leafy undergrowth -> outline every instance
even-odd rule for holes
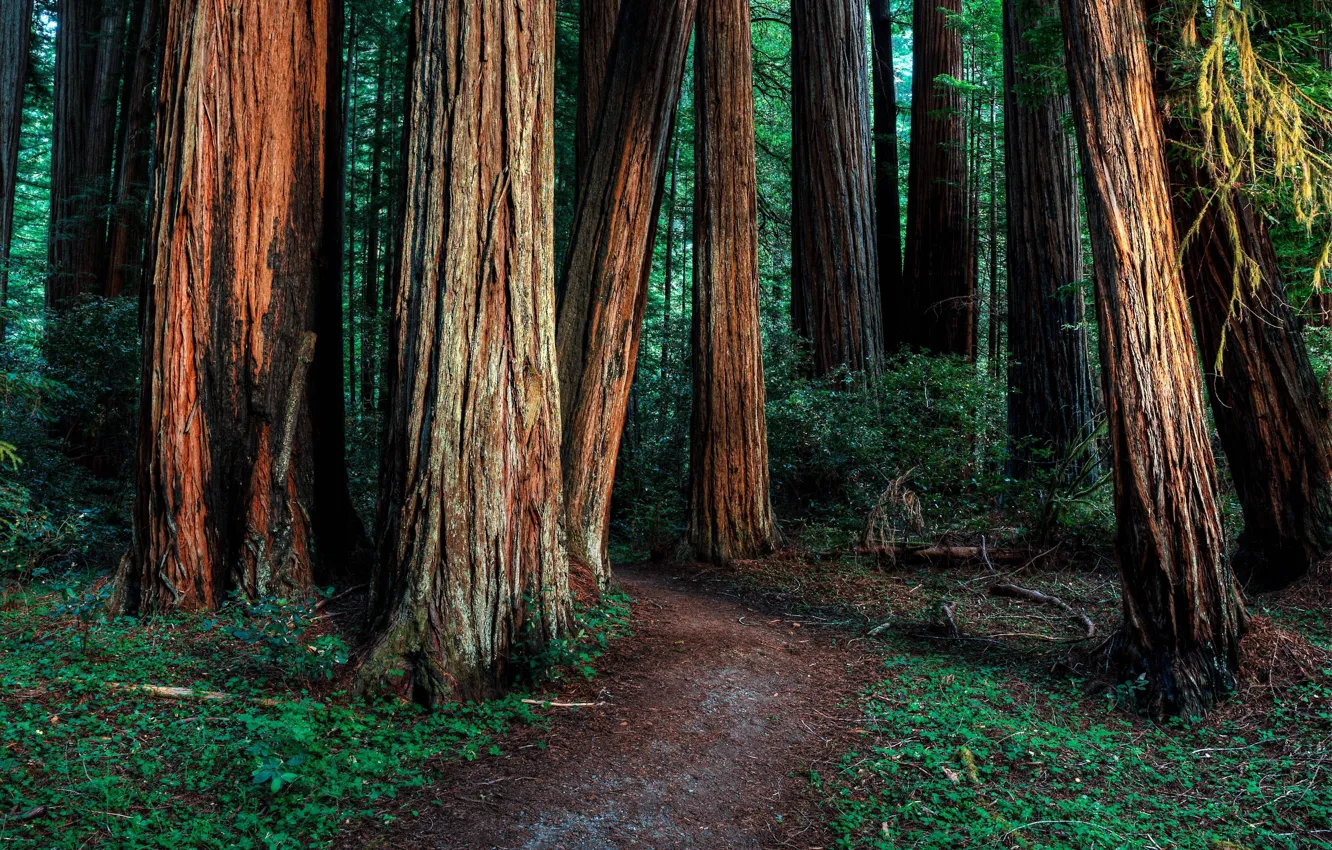
[[[0,597],[0,846],[42,848],[286,848],[326,846],[338,830],[355,819],[387,818],[387,801],[406,789],[427,785],[446,762],[500,753],[506,731],[516,724],[542,724],[539,709],[522,702],[522,693],[479,704],[454,705],[428,714],[405,702],[369,702],[349,696],[345,644],[334,623],[358,619],[357,612],[335,604],[320,608],[270,600],[254,605],[233,605],[219,617],[180,617],[143,624],[125,618],[109,622],[99,614],[106,591],[53,593],[48,585]],[[610,638],[624,631],[628,610],[624,598],[608,598],[602,608],[581,612],[578,636],[542,658],[545,676],[591,676],[595,660]]]
[[[856,729],[861,745],[810,779],[826,807],[839,848],[1135,848],[1219,850],[1332,847],[1332,661],[1328,626],[1329,566],[1294,590],[1250,602],[1251,626],[1245,641],[1239,693],[1201,722],[1154,723],[1125,711],[1125,688],[1102,678],[1100,643],[1119,622],[1118,584],[1110,565],[1050,565],[995,572],[981,564],[882,570],[864,559],[835,562],[764,561],[705,576],[767,607],[860,632],[885,623],[874,639],[886,655],[882,681],[864,694]],[[1059,609],[989,595],[987,587],[1002,580],[1057,596],[1096,622],[1096,638],[1079,642],[1077,622]],[[952,638],[939,609],[951,605],[960,637]]]

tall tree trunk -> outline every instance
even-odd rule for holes
[[[903,330],[896,326],[901,317],[895,310],[902,284],[902,253],[898,137],[898,109],[893,54],[891,0],[869,0],[872,31],[875,193],[878,271],[885,353],[898,346],[903,338]]]
[[[361,581],[368,577],[372,550],[364,526],[353,505],[350,495],[346,459],[346,416],[342,354],[343,314],[342,306],[343,244],[345,235],[346,153],[342,108],[344,0],[323,0],[328,12],[328,45],[324,85],[327,96],[323,117],[323,156],[322,235],[318,248],[318,278],[315,291],[314,314],[316,340],[310,378],[309,405],[312,426],[314,531],[318,546],[317,579],[322,583],[333,581]]]
[[[138,0],[140,6],[138,35],[133,56],[132,70],[126,74],[127,85],[123,102],[121,154],[116,177],[116,213],[110,228],[105,295],[114,297],[126,291],[137,292],[141,283],[149,212],[147,207],[153,138],[154,94],[158,56],[158,22],[161,0]]]
[[[384,206],[382,195],[382,152],[384,144],[386,52],[382,44],[377,47],[376,80],[371,168],[371,180],[366,241],[366,259],[362,282],[362,308],[361,359],[360,370],[362,411],[368,414],[375,410],[375,354],[378,335],[378,272],[380,264],[380,227],[381,211]]]
[[[1066,94],[1042,86],[1026,72],[1034,51],[1026,35],[1044,19],[1058,14],[1058,0],[1005,0],[1004,64],[1007,207],[1009,364],[1008,369],[1008,428],[1013,443],[1009,475],[1020,480],[1030,478],[1038,468],[1058,465],[1071,449],[1085,441],[1095,427],[1095,400],[1085,323],[1085,307],[1080,285],[1084,275],[1081,236],[1076,141],[1065,131],[1063,119],[1070,106]]]
[[[696,185],[695,190],[693,320],[693,409],[691,425],[691,546],[698,560],[722,562],[751,558],[771,551],[780,539],[770,503],[757,252],[757,189],[749,0],[700,0],[695,48]]]
[[[933,352],[975,356],[974,314],[976,297],[967,177],[966,142],[962,99],[956,88],[938,81],[942,75],[960,80],[964,71],[961,35],[948,22],[947,12],[961,14],[961,0],[915,0],[913,29],[914,47],[912,119],[903,282],[894,312],[900,317],[901,341]]]
[[[372,591],[379,624],[376,642],[360,673],[362,687],[394,689],[428,705],[493,694],[507,682],[515,648],[540,646],[562,634],[569,619],[568,565],[561,539],[560,411],[555,362],[553,284],[553,203],[554,0],[492,4],[453,0],[423,0],[413,9],[407,126],[407,197],[398,285],[394,294],[395,366],[382,495],[388,520]]]
[[[1193,154],[1201,143],[1185,115],[1168,114],[1165,121],[1176,226],[1182,233],[1194,232],[1185,246],[1183,269],[1214,419],[1243,511],[1244,525],[1232,563],[1240,583],[1254,593],[1289,586],[1332,548],[1332,438],[1327,409],[1303,339],[1301,326],[1287,300],[1276,252],[1264,223],[1247,200],[1228,195],[1216,196],[1212,182]],[[1179,93],[1166,61],[1156,66],[1157,95],[1168,105]],[[1175,37],[1169,27],[1158,26],[1154,35],[1160,49],[1171,51]],[[1162,21],[1170,10],[1157,0],[1148,3],[1149,20]],[[1241,265],[1237,244],[1247,259]]]
[[[564,296],[559,315],[558,357],[564,423],[563,458],[570,559],[586,565],[600,588],[609,580],[607,541],[613,480],[640,340],[654,233],[659,215],[667,153],[695,12],[695,0],[631,0],[623,4],[596,136],[592,145],[573,225]]]
[[[357,18],[352,14],[348,34],[347,60],[345,70],[343,100],[345,106],[343,135],[344,163],[342,179],[346,204],[345,224],[341,232],[340,244],[345,242],[346,258],[343,271],[346,282],[346,297],[347,319],[343,326],[346,332],[346,394],[354,409],[356,404],[357,372],[356,283],[357,262],[355,233],[357,206],[354,178],[357,132],[357,103],[355,90],[357,69]]]
[[[575,145],[575,196],[579,193],[588,176],[586,171],[590,166],[590,158],[597,131],[597,123],[620,12],[621,0],[579,0],[579,72],[576,102]]]
[[[82,294],[103,295],[106,287],[107,223],[104,212],[110,201],[117,118],[117,99],[127,0],[58,0],[51,164],[51,196],[48,247],[49,274],[46,292],[47,308],[61,308]]]
[[[988,355],[992,377],[997,379],[1000,375],[1002,324],[1002,312],[999,306],[998,260],[999,248],[997,210],[998,206],[998,179],[996,93],[991,89],[989,103],[989,177],[988,230],[989,256],[987,266],[989,281],[989,324]]]
[[[679,137],[674,139],[670,181],[670,189],[667,207],[667,221],[666,254],[664,266],[664,299],[662,337],[659,370],[659,376],[665,374],[672,332],[672,287],[674,276],[675,234],[675,226],[678,191],[679,153]],[[658,421],[662,421],[666,414],[666,404],[660,407]]]
[[[289,0],[259,0],[234,7],[194,0],[165,6],[153,229],[154,265],[148,298],[135,507],[135,543],[119,575],[119,608],[140,613],[215,608],[232,588],[252,596],[308,593],[312,576],[309,520],[314,485],[310,417],[304,404],[306,378],[314,352],[316,266],[322,235],[326,114],[330,94],[326,72],[329,16],[325,0],[306,0],[298,11]]]
[[[812,340],[814,376],[825,376],[841,368],[875,374],[881,365],[884,342],[875,240],[865,31],[864,0],[792,0],[792,299],[796,330]]]
[[[0,344],[4,343],[8,288],[9,261],[13,230],[13,219],[26,73],[28,64],[28,46],[32,23],[32,0],[10,0],[0,11]]]
[[[1063,0],[1070,84],[1085,175],[1093,247],[1102,362],[1113,455],[1117,525],[1116,554],[1121,573],[1125,621],[1114,643],[1115,657],[1128,679],[1143,678],[1139,704],[1151,713],[1198,715],[1233,690],[1245,613],[1224,554],[1225,542],[1187,299],[1179,266],[1163,135],[1147,48],[1144,7],[1136,0]]]

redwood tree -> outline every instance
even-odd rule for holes
[[[151,276],[148,280],[133,549],[122,563],[118,594],[121,609],[142,613],[217,607],[231,588],[252,595],[307,593],[311,582],[312,452],[305,388],[315,341],[313,311],[322,220],[328,14],[326,0],[305,0],[294,10],[291,0],[257,0],[236,6],[185,0],[164,6]]]
[[[949,14],[961,14],[961,0],[914,0],[912,114],[903,283],[893,312],[898,316],[900,339],[893,343],[908,343],[932,352],[975,356],[975,246],[971,237],[962,100],[957,88],[939,80],[945,76],[959,81],[964,74],[961,35],[949,22]]]
[[[127,0],[58,0],[51,163],[51,195],[48,246],[49,275],[45,300],[49,308],[61,307],[80,294],[103,294],[106,283],[107,227],[105,213],[111,194],[117,120],[117,100]]]
[[[622,0],[579,0],[579,39],[578,84],[576,96],[575,157],[575,192],[580,191],[586,176],[592,146],[596,133],[600,105],[603,94]]]
[[[628,0],[622,6],[597,128],[577,202],[559,317],[558,360],[564,427],[562,461],[565,472],[566,524],[571,559],[587,566],[600,587],[608,581],[607,537],[611,491],[641,334],[652,241],[659,209],[667,149],[695,15],[695,0]]]
[[[555,368],[553,284],[553,201],[554,0],[528,0],[499,4],[451,0],[420,0],[413,10],[406,131],[405,218],[392,310],[394,348],[381,509],[387,520],[371,597],[378,621],[376,641],[360,672],[362,687],[393,689],[426,704],[491,695],[505,684],[515,648],[557,638],[568,624],[569,600],[567,560],[561,537],[560,415]]]
[[[795,330],[812,341],[814,375],[823,376],[843,367],[874,373],[880,368],[883,350],[882,316],[875,241],[868,87],[865,46],[865,10],[863,0],[792,0],[792,317]]]
[[[12,231],[24,89],[28,59],[28,46],[32,20],[32,0],[9,0],[0,11],[0,345],[4,341],[5,329],[4,311],[7,306],[8,270]]]
[[[691,427],[691,544],[697,559],[720,562],[751,558],[771,550],[779,538],[770,502],[758,278],[756,174],[749,0],[700,0],[695,48],[696,187],[695,192],[693,316],[693,409]]]
[[[162,0],[136,0],[137,32],[125,79],[125,89],[122,101],[120,155],[115,184],[116,211],[110,226],[105,294],[112,298],[127,290],[136,292],[141,283],[148,222],[147,204],[153,137],[153,115],[158,45],[158,21]]]
[[[1062,124],[1069,107],[1067,95],[1039,82],[1027,71],[1032,61],[1043,61],[1027,37],[1034,28],[1058,21],[1058,0],[1004,0],[1005,145],[1007,204],[1009,369],[1008,374],[1008,418],[1013,450],[1010,474],[1017,478],[1028,478],[1040,464],[1057,465],[1072,448],[1085,441],[1094,429],[1095,405],[1081,288],[1083,269],[1076,144]]]
[[[1124,622],[1112,648],[1125,676],[1142,679],[1141,706],[1152,713],[1199,714],[1233,689],[1244,610],[1227,563],[1215,471],[1201,395],[1202,383],[1193,344],[1193,331],[1180,269],[1160,113],[1156,104],[1143,5],[1135,0],[1063,0],[1065,37],[1072,99],[1083,161],[1094,258],[1103,378],[1110,428],[1117,523],[1115,547],[1122,578]]]
[[[875,177],[876,239],[879,284],[885,352],[901,343],[902,330],[896,326],[900,318],[896,310],[902,283],[902,249],[897,118],[898,112],[893,54],[891,0],[870,0],[873,83],[873,122]]]

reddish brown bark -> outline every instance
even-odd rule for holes
[[[148,226],[148,196],[153,134],[154,91],[156,80],[158,42],[158,19],[162,0],[138,0],[139,25],[133,53],[129,57],[130,71],[125,75],[126,86],[122,100],[122,124],[121,151],[115,186],[116,210],[110,228],[105,295],[114,297],[126,291],[137,292],[143,275],[145,244]]]
[[[1179,266],[1161,119],[1153,88],[1153,69],[1147,52],[1144,8],[1135,0],[1062,0],[1070,85],[1084,168],[1094,259],[1102,363],[1112,448],[1117,522],[1116,555],[1121,573],[1125,621],[1114,643],[1115,656],[1129,680],[1143,679],[1135,692],[1143,708],[1153,713],[1198,715],[1232,690],[1245,613],[1224,555],[1225,542],[1187,299]]]
[[[872,42],[876,233],[879,285],[885,352],[899,344],[904,332],[895,326],[899,317],[895,309],[902,284],[901,212],[897,118],[898,112],[893,54],[891,0],[870,0]]]
[[[82,294],[103,295],[106,287],[107,221],[104,214],[111,197],[116,130],[117,98],[128,0],[58,0],[51,166],[51,196],[48,247],[49,273],[46,292],[47,308],[63,307]]]
[[[601,587],[609,580],[607,541],[612,485],[640,341],[652,241],[658,216],[667,150],[695,12],[695,0],[629,0],[622,8],[599,120],[577,206],[570,245],[564,297],[560,307],[558,349],[561,400],[564,412],[563,465],[570,558],[587,566]]]
[[[399,278],[393,300],[394,362],[382,495],[387,523],[372,595],[379,622],[376,642],[360,673],[363,688],[389,687],[427,704],[493,694],[508,681],[515,648],[542,644],[561,635],[569,619],[568,565],[561,539],[560,412],[555,368],[553,282],[553,202],[554,0],[485,5],[462,0],[422,0],[413,11],[406,137],[406,203]]]
[[[0,343],[4,342],[8,287],[9,259],[12,240],[13,220],[25,80],[28,61],[28,47],[32,21],[32,0],[10,0],[0,11]]]
[[[162,22],[163,46],[153,226],[154,262],[148,290],[135,516],[135,545],[122,564],[118,599],[123,610],[142,613],[216,607],[232,588],[251,596],[307,593],[312,579],[309,512],[312,505],[313,467],[305,387],[315,342],[313,310],[321,236],[329,15],[324,0],[306,0],[296,11],[289,0],[261,0],[234,7],[196,1],[168,4]]]
[[[1084,442],[1095,427],[1095,405],[1082,294],[1083,267],[1076,142],[1064,129],[1063,118],[1069,107],[1067,95],[1041,85],[1025,73],[1033,50],[1025,35],[1048,16],[1058,16],[1058,0],[1005,0],[1005,135],[1007,206],[1009,367],[1008,372],[1008,422],[1013,451],[1010,472],[1015,478],[1029,478],[1039,466],[1058,466],[1072,448]],[[1084,459],[1095,464],[1094,452]]]
[[[579,0],[579,72],[576,106],[575,143],[575,192],[580,191],[585,180],[592,146],[596,135],[601,99],[603,95],[622,0]]]
[[[912,115],[903,283],[893,311],[898,318],[899,339],[893,344],[907,343],[933,352],[975,357],[975,245],[969,223],[972,219],[967,188],[966,145],[960,93],[953,87],[939,82],[941,75],[961,80],[963,73],[962,39],[948,23],[948,14],[961,12],[961,0],[915,0],[913,29],[914,57]]]
[[[844,367],[856,372],[877,372],[882,362],[883,338],[872,186],[873,161],[870,149],[869,100],[865,43],[865,6],[858,0],[793,0],[792,9],[792,311],[794,328],[812,342],[814,375],[824,376]]]
[[[749,0],[700,0],[695,47],[696,190],[694,231],[693,344],[693,410],[691,426],[691,546],[699,560],[723,562],[756,557],[773,549],[779,537],[770,502],[758,275],[756,174]]]

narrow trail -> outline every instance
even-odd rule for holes
[[[859,721],[854,697],[879,669],[875,657],[846,645],[846,636],[754,611],[669,575],[623,569],[617,577],[633,601],[632,636],[618,641],[601,661],[602,674],[559,695],[567,701],[605,701],[605,705],[574,710],[554,709],[549,730],[522,730],[504,743],[505,755],[447,766],[429,789],[400,802],[399,819],[387,827],[362,824],[337,845],[343,848],[606,850],[625,848],[819,848],[829,845],[808,782],[808,768],[830,769],[852,743]]]

